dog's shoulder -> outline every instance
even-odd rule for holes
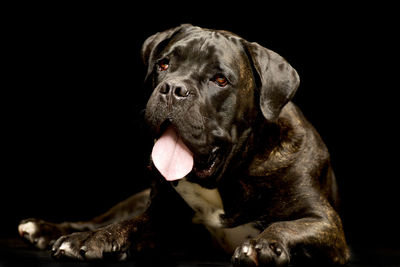
[[[298,158],[307,160],[310,156],[314,157],[318,157],[321,159],[318,161],[324,161],[329,160],[329,153],[327,147],[318,132],[314,127],[307,119],[303,114],[299,107],[293,103],[289,102],[282,111],[281,115],[287,122],[288,127],[293,133],[294,141],[289,137],[289,142],[292,141],[299,142],[301,140],[300,150],[302,151],[303,157]],[[307,154],[310,154],[308,157]]]
[[[318,133],[309,121],[305,117],[299,108],[293,102],[288,102],[282,110],[280,115],[276,123],[265,127],[258,138],[257,144],[258,148],[252,161],[249,167],[249,176],[267,176],[288,168],[304,160],[308,161],[311,158],[318,158],[317,164],[325,162],[329,159],[329,154],[326,146]]]

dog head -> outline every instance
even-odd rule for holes
[[[146,108],[145,118],[150,127],[151,131],[158,140],[153,149],[152,158],[155,166],[167,180],[179,179],[189,174],[194,179],[218,179],[225,170],[234,154],[239,153],[260,114],[270,123],[274,123],[283,107],[293,96],[299,84],[299,78],[296,71],[279,55],[255,43],[251,43],[229,32],[205,29],[187,24],[155,34],[148,38],[143,45],[142,58],[147,67],[146,88],[150,95]]]

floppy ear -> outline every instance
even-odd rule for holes
[[[245,41],[245,47],[249,55],[250,61],[257,73],[254,74],[258,80],[257,85],[259,88],[260,99],[259,100],[261,110],[265,118],[269,121],[275,121],[278,117],[282,109],[294,95],[299,85],[300,81],[299,77],[295,69],[282,57],[276,53],[268,49],[263,47],[256,43],[252,43]]]
[[[147,67],[151,66],[151,62],[156,59],[154,58],[167,44],[174,36],[182,30],[193,26],[189,24],[183,24],[177,27],[172,28],[162,32],[159,32],[151,36],[146,39],[142,46],[141,53],[142,59],[144,63]],[[151,68],[149,68],[147,74],[148,76],[151,71]]]

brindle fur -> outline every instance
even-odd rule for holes
[[[221,149],[218,156],[222,161],[218,170],[209,177],[199,177],[191,173],[187,179],[204,187],[217,189],[223,202],[224,214],[220,217],[223,227],[233,227],[253,221],[261,232],[257,237],[247,240],[234,251],[232,261],[235,266],[282,265],[307,261],[318,261],[334,264],[346,264],[350,256],[337,210],[339,203],[336,181],[331,165],[328,151],[320,136],[299,110],[290,100],[297,88],[299,81],[297,74],[285,60],[275,53],[254,43],[250,43],[229,32],[203,29],[189,25],[182,26],[159,33],[147,39],[143,47],[142,55],[148,69],[146,80],[147,87],[152,91],[146,110],[146,117],[151,133],[156,137],[160,135],[166,119],[175,126],[184,141],[194,153],[196,161],[204,163],[206,157],[216,145]],[[194,243],[198,242],[189,231],[193,213],[174,189],[175,183],[168,182],[153,168],[153,181],[151,191],[146,191],[88,222],[52,224],[32,219],[23,222],[36,222],[38,229],[34,235],[21,231],[32,242],[40,236],[46,237],[45,245],[50,245],[62,234],[53,246],[53,257],[69,257],[78,259],[101,258],[109,254],[123,260],[129,253],[148,247],[153,248],[159,243],[168,242],[168,238],[179,240],[183,235]],[[174,83],[178,83],[190,92],[191,96],[184,101],[159,95],[158,89],[166,83],[169,74],[157,74],[153,65],[169,51],[173,51],[177,62],[171,63],[171,75],[175,74]],[[232,69],[235,90],[216,90],[202,91],[205,85],[199,82],[219,57]],[[74,251],[67,256],[60,245],[67,239]],[[76,231],[85,231],[68,235],[64,235]],[[191,116],[185,116],[189,109]]]

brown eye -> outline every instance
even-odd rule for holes
[[[228,81],[226,77],[220,74],[218,74],[214,77],[214,81],[219,85],[217,86],[224,87],[228,84]]]
[[[164,59],[158,62],[158,70],[160,71],[164,71],[168,69],[169,65],[169,61],[166,59]]]

